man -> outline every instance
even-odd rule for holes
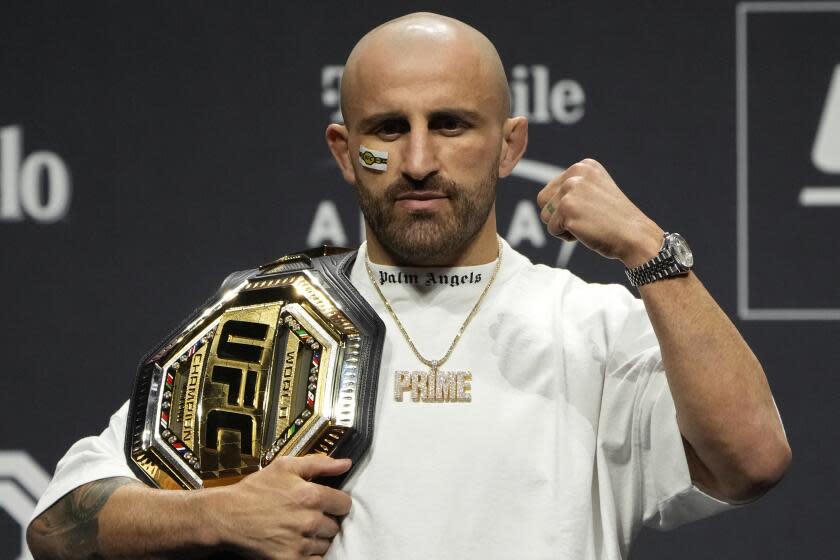
[[[539,192],[538,203],[550,234],[579,242],[635,271],[643,304],[619,286],[588,285],[567,272],[533,265],[497,237],[494,204],[496,179],[509,175],[527,147],[527,121],[508,117],[509,97],[502,63],[488,38],[461,22],[432,14],[412,14],[377,27],[362,39],[349,55],[342,85],[344,125],[330,124],[325,137],[345,179],[355,187],[366,221],[367,243],[360,248],[350,279],[384,319],[388,330],[380,373],[375,432],[371,450],[340,491],[308,482],[315,476],[345,473],[350,462],[315,456],[279,460],[232,486],[188,492],[162,492],[138,484],[122,458],[125,406],[102,436],[80,441],[59,464],[52,488],[45,495],[27,534],[34,553],[44,557],[162,557],[225,550],[260,558],[332,557],[337,558],[623,558],[641,525],[669,528],[756,498],[783,477],[791,453],[762,368],[744,341],[692,272],[659,280],[638,268],[659,254],[665,233],[623,195],[604,168],[592,159],[574,164]],[[463,372],[454,398],[439,399],[438,372]]]

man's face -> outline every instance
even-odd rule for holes
[[[475,54],[466,49],[425,49],[409,47],[396,56],[366,56],[357,69],[352,96],[346,107],[349,146],[360,206],[372,233],[398,263],[427,263],[459,252],[474,238],[493,213],[502,141],[502,119],[493,84]],[[360,146],[388,152],[388,169],[382,173],[362,167],[357,157]]]

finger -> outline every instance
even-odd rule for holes
[[[543,223],[547,225],[556,211],[556,205],[554,199],[552,199],[545,203],[540,213],[540,219]]]
[[[594,160],[587,159],[576,163],[568,167],[559,175],[548,183],[537,195],[537,204],[542,209],[548,201],[556,196],[558,192],[562,192],[564,184],[570,179],[574,177],[583,177],[588,175],[599,168],[600,164]]]
[[[321,515],[315,531],[310,534],[305,534],[306,537],[321,538],[331,539],[339,532],[340,526],[337,520],[329,515]]]
[[[602,164],[596,160],[592,158],[585,158],[578,163],[588,166],[596,170],[601,171],[607,171]]]
[[[352,505],[352,500],[349,494],[340,490],[324,486],[319,486],[321,492],[322,506],[322,511],[327,514],[338,516],[343,516],[348,514]]]
[[[570,166],[556,178],[552,182],[557,184],[559,189],[563,189],[564,184],[570,182],[579,182],[583,180],[590,181],[597,177],[606,173],[601,164],[594,160],[590,159],[585,159]],[[567,187],[570,185],[565,185]]]
[[[550,234],[555,237],[567,241],[574,241],[578,239],[571,231],[566,228],[561,217],[556,213],[555,216],[547,225],[547,229]]]
[[[576,241],[577,239],[574,235],[567,231],[564,231],[564,232],[560,234],[554,236],[556,237],[567,242]]]
[[[555,210],[550,215],[545,223],[550,234],[556,237],[560,237],[567,232],[565,225],[566,217],[564,214],[565,211],[560,211]],[[556,201],[552,200],[547,206],[551,205]]]
[[[323,556],[328,551],[331,541],[323,538],[307,538],[305,541],[303,546],[304,554],[310,556]]]
[[[288,467],[302,478],[308,480],[321,476],[337,476],[349,470],[352,464],[351,459],[335,459],[322,454],[313,454],[302,457],[289,458]]]
[[[559,184],[555,182],[557,180],[553,180],[544,187],[541,190],[537,195],[537,199],[536,200],[539,208],[543,208],[550,199],[556,194]]]
[[[557,190],[554,195],[543,207],[540,213],[540,218],[543,223],[548,225],[553,221],[561,221],[565,218],[562,214],[565,210],[564,198],[567,196],[571,184],[577,180],[572,178]]]

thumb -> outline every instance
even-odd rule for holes
[[[349,470],[352,464],[351,459],[335,459],[323,454],[312,454],[300,457],[289,458],[288,466],[292,471],[305,480],[311,480],[318,477],[327,476],[337,476]]]

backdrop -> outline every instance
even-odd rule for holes
[[[340,178],[322,139],[325,126],[337,117],[338,87],[343,61],[356,40],[376,23],[423,8],[455,16],[479,28],[496,43],[507,68],[516,113],[530,117],[532,135],[526,159],[499,187],[500,233],[533,260],[567,267],[591,281],[625,282],[621,264],[546,237],[536,214],[535,194],[562,168],[588,155],[602,161],[628,196],[664,228],[684,234],[697,254],[697,272],[765,364],[795,455],[786,480],[755,505],[668,533],[643,532],[632,558],[828,558],[837,548],[839,442],[840,262],[836,235],[840,209],[840,2],[543,2],[520,0],[514,3],[236,2],[122,3],[102,0],[79,3],[4,2],[0,10],[0,311],[3,388],[0,415],[0,559],[22,556],[21,529],[60,456],[79,436],[99,432],[130,390],[139,356],[218,286],[228,271],[251,267],[289,251],[324,242],[353,245],[360,241],[360,220],[350,188]]]

